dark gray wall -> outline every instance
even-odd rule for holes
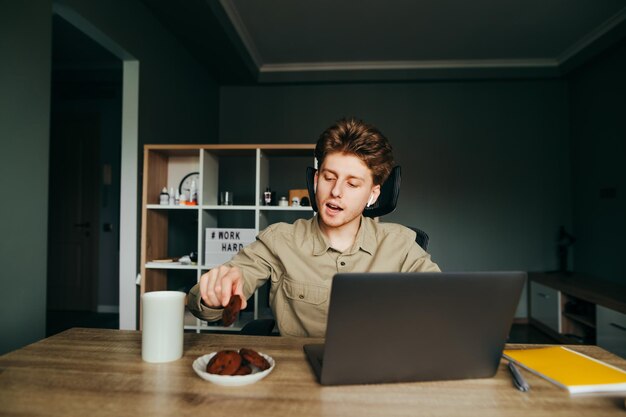
[[[224,143],[314,143],[322,130],[341,117],[354,115],[378,126],[392,143],[397,162],[404,170],[398,210],[382,219],[423,228],[431,237],[429,249],[433,258],[444,270],[493,270],[497,269],[550,270],[556,268],[556,234],[560,225],[571,226],[570,161],[566,85],[563,80],[531,81],[452,82],[243,87],[221,87],[220,141]],[[523,301],[517,314],[524,317],[526,309]]]
[[[98,311],[109,312],[115,311],[119,305],[119,266],[118,259],[119,253],[121,138],[122,97],[122,70],[120,62],[120,68],[105,70],[67,70],[53,69],[52,84],[51,119],[54,126],[55,113],[78,115],[84,114],[97,115],[100,129],[99,158],[98,164],[100,173],[98,201],[99,205],[99,221],[96,230],[91,231],[98,237],[98,266],[97,301]],[[111,166],[111,184],[104,184],[103,173],[104,165]],[[105,230],[105,224],[113,225],[110,230]],[[52,201],[60,196],[50,196]],[[58,60],[54,65],[59,65]],[[51,144],[53,150],[55,145]]]
[[[391,141],[397,162],[403,169],[403,182],[398,209],[383,220],[421,227],[431,235],[430,251],[437,262],[446,270],[499,269],[545,270],[556,268],[555,241],[559,225],[570,225],[570,181],[566,91],[564,81],[461,82],[253,87],[222,87],[220,139],[224,143],[313,143],[322,130],[340,117],[354,115],[378,126]]]
[[[575,270],[593,277],[621,283],[626,283],[626,266],[624,259],[626,226],[626,38],[618,45],[572,74],[569,80],[571,110],[574,199],[573,233],[577,239],[573,247]]]
[[[0,139],[1,147],[0,182],[10,204],[3,204],[0,215],[1,228],[0,255],[3,264],[0,292],[1,317],[0,322],[0,354],[43,337],[45,333],[46,250],[51,53],[52,2],[42,0],[33,0],[28,2],[3,2],[3,11],[0,15],[0,54],[4,63],[0,66]],[[146,143],[217,143],[218,131],[219,91],[216,83],[206,71],[138,0],[122,1],[102,1],[59,0],[58,4],[74,11],[140,63],[139,120],[139,147]],[[121,213],[131,217],[139,213]]]
[[[77,20],[83,19],[95,28],[96,32],[102,32],[110,42],[123,49],[124,55],[137,60],[139,65],[138,154],[138,178],[137,207],[141,208],[143,145],[151,143],[216,143],[218,139],[219,90],[217,84],[207,71],[162,24],[140,0],[120,1],[99,0],[87,2],[80,0],[56,0],[60,10],[68,9],[78,16]],[[121,216],[136,216],[136,232],[139,237],[141,222],[139,209],[137,213],[121,213]],[[121,294],[128,293],[128,286],[135,290],[133,273],[131,282],[120,282]],[[128,316],[119,320],[123,323],[129,321]],[[135,252],[139,254],[139,238]]]
[[[156,17],[139,0],[123,1],[109,1],[57,0],[58,4],[71,9],[96,27],[140,63],[139,138],[142,156],[143,144],[154,143],[217,143],[219,102],[218,97],[218,86],[206,69],[195,60],[175,37],[171,35]]]
[[[45,335],[47,234],[50,82],[51,66],[50,62],[51,0],[33,0],[26,2],[3,2],[0,20],[0,104],[0,189],[4,190],[5,197],[0,207],[0,323],[0,354],[40,339]]]

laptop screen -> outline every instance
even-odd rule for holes
[[[332,286],[323,363],[319,379],[322,384],[348,384],[459,379],[490,377],[496,372],[526,277],[525,272],[455,272],[451,273],[364,273],[336,274]]]

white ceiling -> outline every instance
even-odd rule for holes
[[[506,77],[548,77],[561,75],[626,35],[626,0],[317,0],[186,0],[183,12],[181,3],[162,0],[143,0],[172,30],[180,32],[182,38],[191,39],[189,26],[202,26],[202,14],[208,14],[221,25],[236,52],[252,74],[254,80],[261,83],[371,80],[376,81],[419,79]],[[196,52],[205,53],[210,47],[202,49],[200,44],[215,41],[197,31],[193,35]]]

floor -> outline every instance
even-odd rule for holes
[[[46,336],[50,336],[73,327],[102,328],[106,328],[115,329],[119,328],[119,315],[116,313],[102,313],[69,311],[48,311],[47,318]],[[513,324],[507,343],[520,343],[553,344],[558,342],[530,325],[524,324]]]
[[[531,325],[525,324],[513,324],[507,342],[510,343],[518,343],[541,344],[558,344],[559,342]]]
[[[98,328],[104,328],[115,329],[119,328],[119,313],[100,313],[85,311],[47,311],[46,326],[46,336],[48,337],[68,329],[75,327]]]

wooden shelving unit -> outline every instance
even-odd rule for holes
[[[141,238],[141,293],[159,290],[179,290],[188,291],[198,280],[203,273],[216,265],[204,256],[205,229],[219,227],[254,229],[256,233],[273,223],[280,221],[292,222],[298,218],[307,218],[313,215],[312,207],[292,207],[264,206],[262,195],[267,186],[276,192],[276,198],[288,195],[289,189],[306,189],[305,171],[307,166],[314,166],[313,144],[276,145],[145,145],[144,152]],[[240,321],[227,328],[211,325],[188,314],[185,321],[185,329],[200,331],[206,330],[237,331],[249,320],[270,316],[267,288],[261,287],[255,294],[246,311],[242,313]],[[159,204],[159,195],[163,187],[176,189],[184,175],[198,171],[198,206],[172,206]],[[161,259],[178,257],[197,251],[199,261],[191,266],[174,263],[153,262]],[[219,205],[219,191],[234,191],[234,205]]]

